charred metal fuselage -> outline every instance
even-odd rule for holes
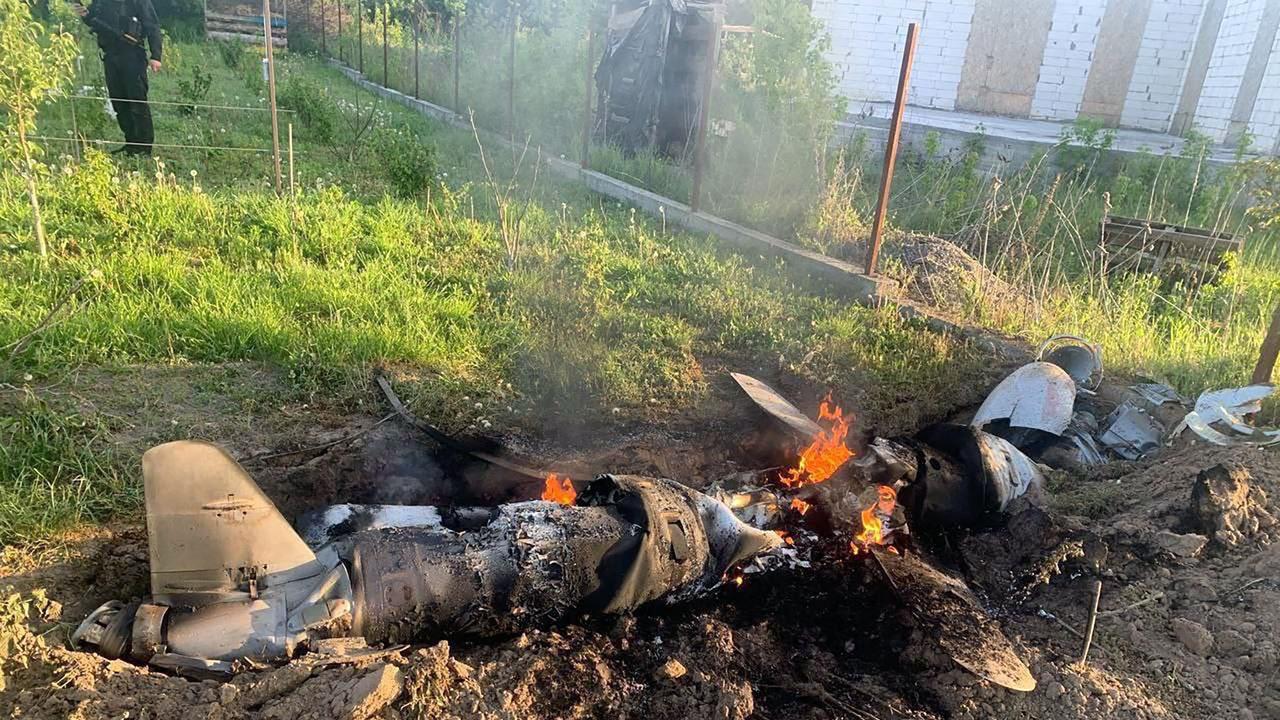
[[[574,507],[539,501],[506,504],[471,519],[467,530],[450,529],[436,508],[337,509],[317,514],[303,535],[325,544],[310,548],[242,469],[219,448],[205,443],[177,442],[153,448],[143,458],[152,577],[152,596],[141,603],[103,605],[81,624],[72,640],[109,657],[123,657],[173,671],[231,672],[235,661],[284,659],[326,637],[360,637],[371,643],[394,643],[456,635],[497,636],[559,621],[584,613],[622,613],[656,601],[674,602],[711,591],[733,565],[780,544],[777,535],[745,526],[720,502],[669,480],[605,474],[586,486]]]

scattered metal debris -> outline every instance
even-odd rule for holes
[[[1098,440],[1122,458],[1129,460],[1137,460],[1158,449],[1164,434],[1164,427],[1149,413],[1139,408],[1131,402],[1124,402],[1106,420],[1106,429],[1098,436]]]
[[[963,581],[940,571],[917,556],[892,553],[874,547],[871,553],[890,586],[913,616],[957,664],[978,676],[1008,689],[1025,692],[1034,690],[1037,684],[1028,667],[1021,661],[1012,645],[996,623],[986,614],[977,598]]]
[[[1268,445],[1280,442],[1280,428],[1274,429],[1259,428],[1246,421],[1245,416],[1255,414],[1261,410],[1262,400],[1272,394],[1274,387],[1268,383],[1204,392],[1198,397],[1194,409],[1188,413],[1173,434],[1179,433],[1185,426],[1206,441],[1220,446],[1245,445]]]
[[[1167,404],[1178,404],[1185,405],[1189,404],[1189,400],[1180,394],[1172,387],[1163,383],[1140,383],[1129,386],[1129,389],[1155,407]]]
[[[1096,390],[1101,384],[1103,376],[1102,350],[1100,346],[1080,337],[1071,335],[1057,335],[1049,338],[1041,345],[1036,359],[1052,363],[1064,369],[1075,382],[1079,389],[1089,392]]]
[[[979,430],[999,420],[1006,420],[1010,427],[1036,430],[1060,437],[1070,424],[1076,396],[1077,384],[1065,369],[1051,362],[1037,361],[1020,367],[999,383],[986,398],[970,423]]]
[[[771,387],[758,379],[741,373],[730,373],[731,376],[753,402],[770,415],[778,420],[804,440],[812,439],[822,433],[822,427],[803,413]]]
[[[1071,442],[1074,453],[1074,459],[1079,465],[1088,466],[1103,464],[1108,461],[1103,449],[1096,437],[1099,429],[1098,421],[1092,413],[1084,411],[1078,411],[1073,414],[1072,421],[1064,436]]]

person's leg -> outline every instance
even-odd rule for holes
[[[124,136],[126,144],[113,153],[129,148],[127,144],[133,136],[133,115],[131,107],[132,103],[125,101],[128,96],[120,59],[113,56],[106,56],[104,60],[104,74],[108,95],[111,99],[117,122]]]
[[[123,68],[123,90],[127,98],[132,101],[128,103],[131,114],[130,125],[131,133],[127,139],[129,152],[137,154],[150,154],[154,137],[153,124],[149,105],[146,101],[148,96],[147,60],[144,53],[139,52],[128,57]]]
[[[135,151],[141,154],[151,154],[154,140],[154,130],[151,110],[148,102],[149,84],[147,69],[147,61],[145,56],[141,56],[131,78],[130,88],[131,92],[131,99],[138,101],[130,103],[133,107],[133,116],[132,121],[134,137],[133,141],[140,147]]]

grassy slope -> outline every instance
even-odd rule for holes
[[[1141,154],[1118,161],[1102,151],[1112,143],[1104,127],[1086,120],[1064,130],[1069,141],[1030,163],[999,162],[989,171],[977,166],[985,142],[980,126],[964,148],[947,152],[936,134],[903,149],[895,174],[889,223],[895,229],[954,238],[1020,291],[1023,302],[991,302],[974,282],[964,318],[975,324],[998,328],[1036,342],[1061,332],[1084,336],[1102,345],[1111,370],[1166,380],[1192,396],[1207,388],[1246,382],[1280,291],[1280,262],[1275,235],[1242,211],[1249,181],[1243,167],[1212,169],[1202,160],[1208,139],[1190,134],[1182,158]],[[866,137],[854,137],[842,153],[828,153],[826,175],[834,178],[821,189],[810,154],[780,140],[789,128],[754,97],[733,97],[722,90],[712,102],[716,119],[736,121],[727,137],[712,134],[703,206],[722,216],[829,253],[860,259],[877,190],[882,157],[867,150]],[[1108,208],[1111,213],[1228,231],[1247,239],[1247,252],[1215,286],[1202,289],[1098,274],[1097,224]],[[557,151],[575,157],[581,104],[582,18],[567,15],[550,35],[531,30],[517,35],[516,107],[520,126]],[[498,130],[506,128],[506,41],[502,31],[480,27],[463,34],[461,103],[477,108],[478,121]],[[673,198],[687,199],[691,181],[689,169],[649,155],[626,157],[611,147],[592,147],[592,167]],[[435,102],[452,105],[451,43],[437,37],[423,53],[422,94]],[[413,93],[411,40],[392,29],[388,84]],[[383,82],[381,37],[365,30],[364,69],[373,81]],[[744,56],[730,46],[719,72],[726,78],[743,71]],[[350,63],[357,57],[353,26],[348,23],[342,53]],[[329,27],[329,51],[337,52],[333,26]],[[765,62],[765,75],[782,66]],[[765,22],[797,22],[777,16]]]
[[[689,412],[708,400],[711,376],[727,366],[781,372],[852,397],[872,416],[889,411],[902,396],[938,396],[954,385],[971,386],[982,370],[972,349],[904,324],[891,314],[841,306],[795,288],[783,273],[714,251],[705,239],[669,233],[633,212],[572,187],[539,179],[516,272],[509,271],[485,193],[478,191],[474,138],[386,106],[381,122],[400,123],[436,148],[450,189],[436,189],[429,203],[390,199],[375,154],[360,151],[351,162],[311,141],[305,128],[294,128],[303,189],[295,198],[277,198],[265,188],[266,163],[247,163],[242,155],[163,151],[164,165],[118,167],[99,154],[76,164],[65,158],[41,190],[54,254],[46,265],[31,253],[26,204],[12,177],[0,186],[0,348],[14,345],[75,287],[60,319],[20,348],[0,350],[0,372],[9,384],[0,418],[0,541],[38,537],[67,524],[135,511],[139,495],[131,458],[114,447],[129,420],[84,410],[56,391],[67,375],[142,364],[202,368],[217,376],[227,364],[250,360],[279,370],[280,396],[343,409],[368,396],[367,376],[373,365],[390,364],[418,381],[409,394],[425,414],[461,428],[481,415],[472,402],[529,409],[525,414],[488,418],[535,427],[540,417],[565,413],[600,421]],[[212,69],[216,79],[208,102],[254,103],[254,85],[230,70],[209,46],[183,45],[180,60]],[[161,141],[209,131],[208,119],[157,107]],[[310,60],[285,56],[281,72],[310,74],[354,102],[356,91],[337,74]],[[237,120],[228,134],[237,144],[268,145],[266,123]],[[65,107],[47,113],[44,132],[55,132],[69,120]],[[174,99],[173,85],[163,77],[154,82],[157,99]],[[124,382],[114,392],[135,392]]]

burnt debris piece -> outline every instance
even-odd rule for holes
[[[714,491],[746,521],[777,527],[789,512],[805,518],[801,527],[788,527],[788,544],[795,548],[769,557],[787,559],[792,567],[807,567],[807,548],[791,540],[806,535],[813,515],[827,515],[833,527],[841,525],[840,515],[852,523],[851,553],[867,558],[928,638],[964,669],[1012,690],[1031,691],[1037,684],[997,625],[963,581],[930,565],[926,548],[916,546],[912,529],[944,532],[993,525],[1003,520],[1017,499],[1041,492],[1044,481],[1040,468],[1011,442],[973,426],[938,423],[910,437],[863,437],[830,482],[788,483],[791,473],[776,476],[785,489],[752,486],[765,480],[760,473],[740,473],[721,479]],[[831,435],[764,382],[735,372],[732,377],[768,416],[802,440]],[[844,413],[823,409],[822,416],[837,422],[845,421]],[[1053,366],[1069,386],[1074,382],[1066,370]]]
[[[358,637],[376,645],[451,635],[487,636],[511,633],[589,613],[622,613],[653,602],[677,602],[714,590],[731,568],[781,544],[778,535],[742,524],[724,504],[670,480],[607,474],[586,485],[573,507],[545,501],[518,502],[482,510],[454,512],[430,508],[339,506],[313,515],[305,537],[324,543],[313,549],[288,523],[246,472],[224,450],[207,443],[180,441],[158,446],[143,455],[143,469],[151,571],[151,596],[138,604],[108,603],[95,610],[73,633],[73,642],[110,658],[124,658],[192,677],[226,675],[245,662],[284,659],[330,638]]]

